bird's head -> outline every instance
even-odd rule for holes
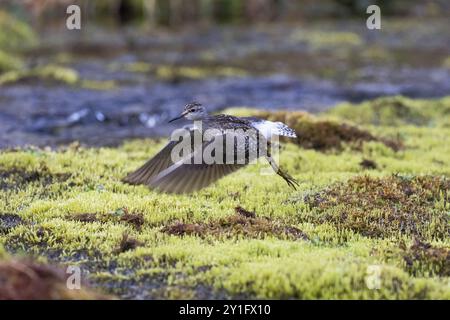
[[[186,105],[183,112],[177,117],[169,121],[170,122],[183,118],[183,117],[189,120],[200,120],[204,118],[207,114],[207,113],[206,109],[199,103],[197,102],[193,102]]]

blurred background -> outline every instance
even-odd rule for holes
[[[212,111],[238,106],[268,109],[294,109],[317,113],[344,101],[357,102],[382,96],[401,95],[412,97],[441,97],[450,93],[450,2],[445,0],[393,0],[389,1],[349,0],[188,0],[0,0],[0,148],[30,145],[55,146],[76,141],[89,145],[115,145],[128,138],[164,136],[171,132],[166,120],[177,114],[187,102],[195,100],[204,104]],[[381,7],[381,30],[368,30],[366,26],[366,7],[375,3]],[[67,8],[72,3],[81,7],[81,30],[66,29]]]

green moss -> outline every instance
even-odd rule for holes
[[[184,79],[203,79],[211,77],[239,77],[244,76],[247,74],[244,70],[231,67],[221,66],[188,66],[166,65],[164,64],[156,65],[144,62],[137,62],[131,63],[122,66],[118,65],[113,65],[110,67],[114,70],[120,69],[131,72],[146,73],[151,74],[160,79],[168,81],[176,81]]]
[[[281,258],[274,256],[262,257],[249,262],[245,262],[236,267],[225,270],[218,268],[211,271],[211,276],[219,278],[222,286],[233,293],[246,292],[260,298],[285,299],[291,298],[308,299],[353,299],[357,297],[365,299],[415,299],[432,298],[444,299],[449,296],[445,283],[433,279],[412,278],[398,267],[384,264],[362,253],[363,246],[356,244],[352,244],[347,248],[337,248],[299,247],[287,257]],[[377,289],[369,289],[373,267],[377,270],[375,281]]]
[[[79,213],[66,216],[70,220],[89,223],[92,222],[105,222],[110,221],[123,222],[129,224],[133,226],[139,231],[144,223],[144,218],[142,213],[130,213],[127,208],[119,208],[116,210],[105,214],[85,213]]]
[[[49,259],[53,261],[78,265],[89,274],[88,280],[103,290],[125,297],[166,298],[324,298],[449,299],[449,279],[446,264],[450,244],[448,234],[448,178],[450,174],[450,144],[442,143],[450,134],[450,128],[443,126],[375,126],[362,124],[359,129],[376,137],[400,137],[405,147],[396,152],[379,140],[365,141],[357,150],[345,141],[339,153],[331,152],[326,153],[295,143],[284,144],[280,154],[280,164],[299,181],[298,191],[293,191],[278,176],[262,174],[268,163],[256,163],[220,180],[216,184],[190,195],[161,194],[142,186],[132,186],[120,182],[124,176],[138,167],[161,148],[165,142],[151,139],[128,141],[116,148],[85,148],[74,145],[55,150],[31,148],[0,152],[0,229],[0,243],[10,252]],[[287,113],[289,123],[309,119],[309,115]],[[370,280],[375,269],[380,289],[371,289]],[[361,165],[363,159],[374,161],[377,167],[369,170]],[[318,115],[313,121],[330,121],[330,115]],[[293,236],[305,234],[308,240]],[[238,206],[247,210],[234,210]],[[421,244],[414,244],[417,237]]]
[[[17,70],[23,67],[23,62],[18,58],[1,50],[0,51],[0,74],[4,72],[13,70]]]
[[[257,218],[255,213],[247,211],[240,207],[235,207],[236,214],[207,223],[186,223],[178,222],[164,227],[161,231],[171,235],[183,236],[188,235],[194,235],[202,237],[233,238],[264,238],[268,236],[273,236],[282,239],[290,239],[295,240],[299,239],[308,240],[307,235],[297,228],[291,226],[274,223],[270,218]]]
[[[11,229],[23,223],[23,222],[19,215],[7,213],[0,213],[0,234],[4,234],[8,233]]]
[[[337,47],[350,47],[361,46],[363,43],[363,41],[358,34],[350,32],[317,31],[313,31],[297,30],[291,34],[291,40],[295,42],[301,42],[306,44],[313,49],[319,49],[328,48],[334,49]]]
[[[79,86],[83,88],[95,90],[110,90],[116,88],[116,81],[101,81],[85,79],[81,79],[77,71],[73,69],[56,65],[50,64],[49,65],[39,66],[32,69],[25,69],[13,70],[0,75],[0,86],[17,83],[30,82],[36,82],[49,84],[60,83],[70,85]]]
[[[240,69],[236,69],[231,67],[219,67],[207,68],[184,66],[158,66],[156,70],[156,76],[159,78],[172,81],[185,78],[190,79],[202,79],[210,77],[238,77],[245,76],[246,72]]]
[[[79,81],[79,77],[78,73],[74,70],[69,68],[62,67],[54,65],[47,65],[45,66],[39,67],[29,70],[10,71],[0,76],[0,85],[4,85],[13,83],[33,81],[37,79],[42,80],[49,82],[59,82],[64,83],[70,85],[74,85]]]
[[[45,164],[41,164],[41,165],[37,170],[27,171],[23,168],[4,168],[0,167],[0,176],[1,180],[0,185],[0,189],[19,189],[26,185],[36,182],[39,182],[46,185],[52,183],[55,179],[59,179],[64,180],[69,176],[66,174],[54,174],[50,173],[48,168]]]
[[[37,38],[32,30],[26,23],[19,20],[10,14],[0,9],[0,74],[10,71],[23,69],[24,64],[17,52],[19,50],[33,45],[37,42]]]
[[[316,209],[309,214],[301,217],[306,221],[319,224],[330,223],[334,225],[339,229],[348,229],[369,237],[401,237],[401,235],[415,236],[430,240],[443,240],[450,234],[450,227],[448,219],[449,199],[447,195],[450,190],[450,180],[442,177],[425,176],[421,177],[404,177],[395,175],[387,178],[374,178],[367,176],[360,176],[343,183],[336,184],[318,193],[306,196],[305,200],[307,204]]]
[[[364,102],[358,105],[345,103],[330,110],[328,114],[336,116],[340,119],[349,120],[359,124],[368,124],[390,126],[403,125],[432,126],[449,126],[450,104],[450,97],[438,99],[411,99],[399,96],[394,97],[386,97]]]
[[[112,80],[102,81],[93,80],[83,79],[80,84],[83,88],[95,90],[111,90],[117,88],[117,86],[116,82]]]
[[[396,151],[403,147],[402,142],[398,139],[392,139],[384,137],[378,137],[366,130],[349,123],[345,123],[322,118],[318,118],[305,112],[289,111],[265,111],[241,108],[226,109],[225,112],[239,116],[254,116],[276,122],[280,121],[286,124],[295,130],[297,135],[296,143],[304,148],[322,151],[335,150],[341,150],[346,145],[358,150],[362,148],[363,143],[371,141],[377,141]]]
[[[23,22],[17,19],[10,14],[4,11],[0,10],[0,48],[7,49],[14,49],[21,48],[35,44],[37,42],[37,38],[30,26]]]
[[[416,276],[424,276],[437,275],[445,277],[450,277],[450,248],[445,246],[441,247],[432,245],[416,238],[408,248],[403,242],[401,248],[403,250],[402,255],[405,261],[407,271]]]

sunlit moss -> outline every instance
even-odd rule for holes
[[[393,97],[384,97],[354,105],[349,103],[342,104],[330,110],[328,114],[336,116],[341,119],[350,120],[360,124],[367,124],[391,126],[408,124],[424,126],[450,126],[450,97],[446,97],[439,99],[412,99],[400,96]]]
[[[116,82],[112,80],[104,81],[100,81],[84,79],[85,80],[81,80],[81,87],[88,89],[99,90],[111,90],[116,88],[117,86]]]
[[[386,237],[390,235],[403,234],[428,240],[445,239],[450,233],[450,227],[448,223],[447,204],[450,199],[446,196],[450,191],[450,180],[443,177],[420,176],[416,177],[394,175],[389,177],[377,178],[366,176],[358,176],[346,182],[333,185],[320,192],[308,195],[304,199],[306,203],[313,208],[313,215],[305,214],[302,219],[318,223],[332,223],[339,229],[349,229],[368,237]]]
[[[355,46],[359,46],[363,44],[363,40],[358,34],[351,32],[343,32],[335,31],[337,32],[327,31],[313,31],[297,30],[291,34],[291,39],[292,41],[305,43],[312,48],[315,49],[331,48],[348,46],[352,47]]]
[[[444,299],[449,296],[445,283],[435,279],[419,279],[412,278],[400,268],[385,264],[367,254],[370,247],[363,248],[368,245],[363,242],[361,244],[353,243],[344,248],[335,248],[303,246],[281,258],[276,255],[267,255],[225,270],[221,268],[214,268],[209,275],[214,278],[220,279],[218,282],[229,291],[238,294],[243,292],[250,293],[260,298],[285,299],[291,298],[308,299],[353,299],[357,297],[364,299],[414,299],[433,298]],[[261,249],[269,246],[261,243]],[[376,274],[371,273],[375,268]]]
[[[4,11],[0,10],[0,48],[7,49],[14,49],[21,48],[35,44],[37,42],[37,38],[35,34],[30,27],[25,23],[17,19],[10,14]]]
[[[26,23],[21,21],[5,11],[0,10],[0,75],[5,72],[23,69],[24,63],[21,58],[16,52],[20,50],[33,45],[37,42],[37,38],[33,31]]]
[[[447,57],[447,59],[446,57],[442,63],[442,66],[445,68],[450,69],[450,56]]]
[[[149,63],[143,62],[133,62],[135,63],[130,63],[123,66],[123,70],[131,72],[143,72],[141,73],[150,72],[152,69],[153,71],[153,65]],[[121,67],[117,65],[112,65],[112,69],[116,69]]]
[[[253,116],[276,122],[282,122],[286,124],[291,128],[295,130],[297,137],[294,141],[304,148],[313,149],[321,151],[340,150],[346,145],[356,149],[361,149],[363,144],[372,141],[380,142],[395,151],[402,149],[403,145],[399,139],[393,139],[386,137],[376,136],[369,131],[357,126],[353,123],[349,122],[336,121],[322,117],[316,117],[303,111],[269,111],[241,108],[231,108],[224,111],[227,113],[239,116]]]
[[[64,52],[60,52],[62,53],[58,53],[53,57],[54,63],[62,65],[69,64],[73,62],[74,61],[74,57],[70,54],[72,53]]]
[[[135,63],[130,63],[123,66],[115,65],[110,66],[113,70],[120,69],[131,72],[147,73],[152,74],[160,79],[173,81],[179,79],[203,79],[209,77],[237,77],[244,76],[247,74],[244,70],[232,67],[218,66],[205,67],[203,66],[182,66],[161,64],[157,65],[144,62],[133,62]]]
[[[31,81],[34,79],[40,79],[46,81],[52,81],[59,82],[71,85],[75,84],[79,81],[79,77],[78,73],[74,70],[69,68],[52,65],[46,65],[41,67],[37,67],[30,70],[26,70],[12,71],[6,73],[0,76],[0,85],[3,85],[18,82],[27,81]]]
[[[36,67],[32,69],[23,69],[6,72],[0,76],[0,86],[5,85],[24,82],[30,82],[37,81],[47,83],[60,83],[70,85],[79,86],[83,88],[95,90],[108,90],[115,89],[117,85],[115,81],[110,80],[104,81],[85,79],[81,79],[77,71],[71,68],[50,64],[47,65]]]
[[[450,134],[450,128],[443,126],[406,125],[378,126],[362,124],[361,128],[376,136],[401,137],[405,147],[397,152],[379,141],[367,141],[357,150],[344,143],[340,152],[325,153],[288,142],[282,146],[278,162],[299,181],[299,189],[294,191],[278,176],[270,174],[269,164],[263,162],[249,166],[196,193],[189,195],[160,194],[143,186],[133,186],[122,183],[121,179],[157,152],[165,143],[158,140],[130,140],[116,148],[85,148],[73,145],[56,150],[31,148],[0,153],[0,220],[4,221],[0,241],[8,251],[37,256],[47,256],[52,260],[75,264],[89,271],[89,279],[98,287],[125,297],[136,295],[152,298],[242,297],[279,298],[324,298],[449,299],[449,278],[444,264],[446,251],[450,246],[449,238],[445,236],[445,212],[449,210],[444,190],[433,189],[433,182],[450,176],[450,144],[442,143]],[[395,232],[396,221],[389,221],[386,230],[378,228],[376,236],[365,232],[368,217],[373,226],[382,226],[382,219],[394,217],[396,208],[404,216],[411,214],[419,218],[431,212],[440,212],[439,220],[430,219],[428,224],[418,224],[418,232]],[[399,202],[377,195],[378,187],[370,188],[370,197],[354,182],[366,179],[372,183],[381,181],[386,190],[394,190]],[[338,220],[345,215],[345,194],[326,193],[331,186],[340,186],[352,197],[348,207],[351,220]],[[300,122],[311,117],[305,113],[287,114],[289,122]],[[237,205],[254,214],[255,218],[235,218]],[[343,111],[337,110],[336,114],[318,115],[315,120],[324,121],[333,116],[338,123]],[[424,175],[431,176],[422,189],[414,193],[415,183]],[[327,207],[314,206],[307,200],[322,195]],[[365,202],[360,208],[369,208],[366,217],[357,218],[358,199]],[[360,165],[362,159],[371,159],[378,165],[370,170]],[[393,173],[412,182],[404,188],[392,177]],[[419,103],[437,108],[441,102],[423,100]],[[301,230],[307,237],[291,237],[292,230]],[[441,117],[442,110],[430,110],[429,117]],[[227,111],[242,115],[250,115],[247,109]],[[426,244],[414,245],[414,238],[418,234]],[[375,282],[370,277],[374,269],[379,273]],[[382,213],[386,205],[393,215]],[[345,113],[355,123],[349,108]],[[418,204],[419,211],[409,204]],[[380,289],[372,289],[374,282]]]
[[[6,71],[16,70],[22,68],[23,66],[23,62],[18,58],[1,50],[0,51],[0,74]]]

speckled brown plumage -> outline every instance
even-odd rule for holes
[[[276,173],[281,176],[293,189],[297,184],[295,179],[280,169],[270,154],[270,137],[261,130],[273,127],[275,134],[290,136],[295,136],[295,132],[282,123],[276,123],[254,118],[242,118],[229,115],[208,115],[204,107],[197,103],[191,103],[186,106],[182,114],[174,120],[184,117],[190,120],[201,120],[201,122],[194,122],[194,126],[185,132],[181,139],[177,141],[171,141],[158,153],[141,167],[127,176],[124,181],[131,184],[143,184],[161,191],[171,193],[187,193],[199,190],[207,186],[221,178],[245,166],[260,156],[264,155]],[[220,143],[219,136],[223,141],[223,154],[211,154],[218,159],[222,159],[217,163],[207,163],[202,157],[200,164],[193,161],[197,155],[214,142]],[[184,139],[190,139],[192,152],[182,155],[182,160],[175,162],[171,159],[174,148]],[[236,130],[241,130],[244,134],[234,140],[234,161],[230,162],[226,155],[227,151],[225,144],[227,140],[236,136]],[[209,137],[205,132],[211,132],[207,129],[216,129]],[[199,140],[194,138],[196,134],[203,138]]]

